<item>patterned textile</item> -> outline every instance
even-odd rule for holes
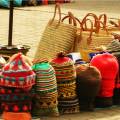
[[[77,66],[76,64],[77,81],[77,93],[79,98],[80,110],[83,111],[93,111],[94,109],[94,105],[95,99],[99,91],[101,82],[101,75],[99,70],[95,67],[84,64],[82,65],[78,64]]]
[[[33,102],[33,115],[38,115],[38,116],[42,115],[53,116],[58,116],[59,114],[57,106],[58,102],[57,101],[58,92],[57,94],[57,86],[55,72],[52,66],[47,62],[41,62],[34,64],[33,69],[35,71],[36,75],[36,79],[35,90],[36,94],[34,99]]]
[[[7,64],[2,68],[0,82],[0,96],[1,108],[3,112],[3,118],[6,120],[30,120],[31,117],[30,112],[31,112],[32,98],[31,89],[33,84],[35,84],[35,74],[32,70],[31,66],[31,61],[25,56],[20,53],[19,53],[10,57],[10,58]],[[14,118],[13,116],[14,114]]]
[[[1,108],[3,111],[16,112],[24,112],[22,111],[26,112],[31,111],[31,102],[32,96],[30,92],[22,90],[22,89],[13,88],[9,87],[0,87],[0,101],[2,104],[1,103]]]
[[[35,84],[35,74],[32,70],[30,66],[29,66],[27,62],[24,61],[21,53],[18,54],[10,61],[2,68],[1,78],[0,81],[0,85],[2,86],[6,86],[19,88],[23,88],[30,87],[34,84]]]
[[[51,64],[54,68],[56,72],[57,83],[58,87],[58,106],[61,113],[75,113],[79,112],[79,103],[76,93],[76,74],[74,65],[73,61],[69,58],[64,56],[63,53],[59,53],[57,58],[53,59],[51,62]]]

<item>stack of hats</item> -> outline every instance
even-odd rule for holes
[[[60,111],[62,114],[65,113],[75,113],[79,112],[79,103],[76,93],[76,74],[74,64],[72,60],[68,57],[65,57],[64,52],[63,54],[62,52],[58,54],[57,58],[53,59],[51,62],[51,63],[54,68],[56,72],[57,83],[58,87],[58,107]]]
[[[112,54],[106,53],[102,53],[104,54],[100,54],[93,57],[90,63],[93,66],[97,67],[99,70],[101,74],[101,78],[102,77],[100,90],[97,96],[95,103],[96,103],[96,107],[107,107],[113,105],[113,93],[115,86],[115,82],[116,76],[118,72],[119,67],[117,59]]]
[[[99,71],[96,67],[85,64],[79,65],[81,64],[77,64],[76,66],[77,80],[77,93],[79,98],[80,110],[83,111],[93,111],[94,109],[94,105],[95,99],[99,91],[100,87],[101,79],[101,75]]]
[[[36,93],[35,97],[33,101],[33,110],[32,112],[34,116],[38,116],[42,115],[47,116],[45,115],[50,116],[58,116],[59,114],[57,106],[58,105],[57,96],[58,98],[57,87],[55,72],[52,66],[46,61],[36,61],[38,62],[33,65],[33,70],[35,71],[36,75],[35,94]]]
[[[31,110],[31,93],[30,91],[32,87],[35,83],[35,74],[32,70],[31,66],[25,61],[24,60],[24,55],[23,55],[20,53],[13,55],[7,64],[3,67],[1,72],[0,87],[0,100],[2,104],[2,107],[3,111],[7,113],[8,116],[8,113],[6,112],[15,113],[30,112]],[[7,119],[6,116],[6,114],[4,114],[5,119]]]

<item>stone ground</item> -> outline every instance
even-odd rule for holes
[[[49,5],[47,6],[27,7],[22,8],[24,7],[16,8],[14,11],[14,19],[13,38],[13,44],[25,44],[31,46],[31,48],[27,55],[34,59],[35,52],[42,34],[47,23],[50,18],[52,18],[54,9],[54,5]],[[120,13],[119,15],[120,8],[120,4],[119,0],[76,0],[76,2],[72,3],[65,4],[61,5],[62,9],[62,13],[68,14],[66,13],[69,11],[70,11],[76,16],[81,19],[86,14],[89,12],[92,12],[97,14],[98,15],[102,13],[106,13],[107,14],[109,18],[120,18]],[[59,117],[52,118],[42,117],[41,120],[109,120],[120,120],[120,107],[115,107],[109,108],[96,110],[93,112],[82,112],[78,114],[63,115]],[[9,11],[5,9],[0,9],[0,44],[7,44],[8,36],[8,25],[9,15]],[[38,119],[35,120],[39,120],[39,117]]]

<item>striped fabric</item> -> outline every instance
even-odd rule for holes
[[[36,77],[36,83],[34,87],[35,87],[35,94],[36,92],[35,99],[33,101],[33,115],[39,115],[37,116],[42,115],[53,116],[57,116],[59,115],[57,107],[58,102],[57,101],[57,97],[58,95],[57,90],[57,86],[55,72],[52,66],[47,62],[40,62],[42,63],[37,63],[33,66],[33,70],[34,70],[37,76]]]
[[[58,57],[52,60],[51,63],[51,64],[54,68],[56,72],[57,83],[58,87],[58,105],[60,112],[60,113],[64,114],[65,113],[75,113],[79,112],[79,104],[78,99],[76,93],[76,74],[73,61],[70,58],[63,56],[62,57],[58,55]]]

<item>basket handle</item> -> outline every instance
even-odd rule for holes
[[[64,22],[64,20],[69,19],[69,24],[72,24],[72,20],[73,21],[73,25],[76,26],[77,26],[77,24],[76,20],[74,16],[71,12],[68,12],[68,15],[62,18],[61,22]]]
[[[84,19],[84,21],[82,21],[82,26],[84,28],[84,23],[86,27],[87,21],[89,21],[90,22],[91,28],[89,29],[89,32],[90,32],[89,37],[87,38],[87,44],[90,45],[92,41],[92,35],[94,31],[94,26],[93,23],[91,19],[88,19],[88,18]],[[82,33],[84,31],[84,29],[80,29],[80,35],[82,36]],[[85,28],[86,29],[86,28]],[[88,29],[88,28],[87,29]]]
[[[81,26],[77,29],[82,29],[82,24],[80,20],[76,17],[74,17],[74,15],[70,12],[68,12],[68,15],[64,17],[63,17],[61,21],[64,22],[64,20],[68,18],[69,20],[69,24],[73,24],[76,28],[77,27],[77,23]],[[81,38],[81,37],[80,35],[78,39],[77,35],[75,38],[72,46],[70,52],[74,52],[77,44],[80,42]],[[77,32],[77,31],[76,30],[76,32]]]
[[[100,23],[104,23],[101,25],[103,25],[103,29],[106,29],[107,25],[107,15],[105,14],[101,14],[98,19],[100,19],[98,20],[102,22]],[[103,17],[103,22],[102,20]]]
[[[85,17],[83,18],[82,23],[83,24],[84,22],[85,26],[86,27],[81,28],[85,31],[91,31],[91,30],[87,28],[87,24],[85,22],[87,18],[88,20],[88,17],[92,17],[94,20],[93,31],[96,33],[98,33],[100,28],[99,25],[100,27],[100,23],[98,22],[99,20],[96,14],[92,13],[87,13]],[[95,27],[95,28],[94,29],[94,27]]]
[[[81,26],[77,29],[82,29],[82,24],[80,20],[76,17],[74,17],[74,15],[70,12],[68,12],[68,15],[64,17],[63,17],[61,21],[64,22],[65,19],[68,19],[69,20],[69,24],[73,24],[76,28],[77,26],[77,22],[79,26],[80,25]],[[81,37],[80,35],[78,39],[77,35],[75,38],[72,46],[70,52],[74,52],[77,44],[80,42],[81,38]],[[76,32],[77,32],[77,31],[76,30]]]
[[[89,13],[83,18],[82,22],[84,22],[87,17],[92,16],[94,19],[95,20],[93,28],[93,32],[97,33],[101,32],[100,31],[101,26],[100,25],[102,24],[104,32],[105,30],[107,35],[108,34],[109,34],[107,27],[107,15],[105,14],[101,14],[99,17],[99,19],[95,14],[91,13]],[[87,24],[85,22],[85,28],[83,27],[82,29],[85,31],[91,31],[91,30],[87,28]],[[101,20],[103,17],[103,21]]]
[[[102,14],[99,16],[99,20],[100,24],[104,25],[103,26],[103,30],[105,30],[108,35],[109,33],[107,27],[107,15],[106,14]],[[102,20],[103,17],[103,22]],[[101,29],[101,26],[100,27]]]
[[[60,4],[58,3],[56,3],[54,13],[53,17],[50,23],[48,24],[52,24],[55,19],[57,12],[58,9],[59,20],[58,21],[58,26],[60,24],[61,20],[61,11]]]

